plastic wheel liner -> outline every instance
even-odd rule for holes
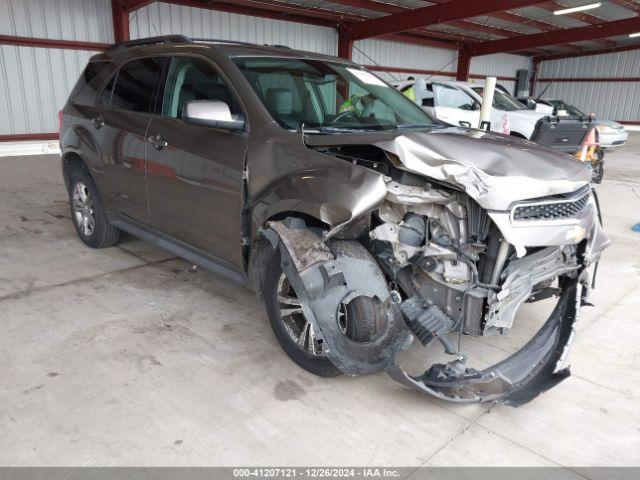
[[[463,403],[499,401],[512,406],[524,404],[569,376],[569,370],[564,364],[574,333],[574,326],[582,298],[581,274],[565,281],[563,291],[552,314],[536,334],[524,347],[506,359],[481,371],[465,367],[462,357],[446,364],[434,364],[421,376],[410,376],[394,363],[394,356],[412,343],[413,335],[405,324],[398,306],[390,301],[390,293],[384,275],[375,261],[339,256],[335,258],[319,236],[314,233],[301,221],[296,224],[294,218],[287,222],[269,222],[268,229],[263,232],[274,248],[280,248],[281,266],[300,299],[305,317],[313,326],[317,336],[322,339],[328,357],[334,365],[346,374],[355,375],[385,371],[398,382],[444,400]],[[337,320],[339,306],[359,296],[372,297],[388,305],[387,326],[379,337],[368,343],[359,343],[351,340],[341,331]]]

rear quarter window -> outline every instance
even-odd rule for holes
[[[111,81],[105,90],[107,91],[112,90],[111,95],[111,108],[127,110],[137,112],[151,113],[154,107],[153,102],[155,91],[159,86],[166,59],[165,57],[151,57],[131,61],[120,68],[119,72],[115,78],[115,86]]]
[[[105,61],[96,61],[88,63],[73,89],[70,95],[70,100],[74,103],[82,105],[93,105],[97,92],[102,84],[115,69],[115,64]]]

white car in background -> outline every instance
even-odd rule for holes
[[[395,85],[401,92],[406,94],[412,87],[416,102],[428,113],[439,120],[452,125],[479,128],[480,109],[484,87],[479,83],[451,81],[426,81],[422,79],[400,82]],[[534,131],[536,124],[545,114],[528,109],[514,97],[500,89],[496,88],[490,118],[490,130],[520,137],[530,139]]]

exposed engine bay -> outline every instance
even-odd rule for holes
[[[387,193],[376,209],[332,231],[319,231],[294,218],[269,222],[265,234],[274,248],[280,249],[282,269],[298,294],[306,319],[311,323],[331,362],[344,373],[354,375],[384,371],[399,382],[435,396],[455,402],[503,401],[511,405],[523,404],[567,377],[570,371],[564,365],[573,334],[574,325],[580,305],[586,302],[593,282],[592,271],[608,241],[599,224],[595,194],[587,183],[571,193],[510,202],[507,210],[488,209],[484,194],[497,198],[493,188],[471,189],[447,179],[430,178],[406,168],[402,156],[387,152],[387,160],[376,158],[374,149],[356,154],[364,166],[380,171]],[[480,371],[469,366],[469,355],[461,346],[460,338],[509,335],[522,304],[549,298],[558,298],[554,312],[528,343],[514,354],[489,368]],[[348,339],[337,323],[339,309],[359,296],[375,298],[386,315],[386,327],[371,342],[359,343]],[[410,376],[396,364],[395,355],[409,347],[415,337],[424,347],[443,349],[451,361],[430,365],[422,375]],[[376,262],[331,253],[325,242],[333,235],[355,237],[372,255]],[[355,162],[354,157],[334,148],[331,153]]]

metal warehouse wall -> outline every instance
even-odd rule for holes
[[[450,80],[455,77],[457,54],[456,50],[422,46],[384,40],[368,39],[354,42],[353,55],[353,60],[357,63],[373,67],[381,67],[386,71],[378,71],[379,75],[388,81],[402,80],[409,76],[420,77],[428,77],[439,80]],[[426,75],[420,70],[427,70],[449,72],[454,76],[440,75]],[[393,71],[394,67],[401,71]],[[416,69],[410,72],[405,70]]]
[[[540,62],[535,92],[540,92],[551,83],[543,98],[561,99],[575,105],[586,113],[595,113],[599,118],[639,123],[640,119],[640,50],[632,50],[612,53]]]
[[[456,50],[408,44],[386,40],[368,39],[354,43],[353,58],[357,63],[384,69],[379,74],[388,81],[402,80],[409,76],[420,77],[427,77],[434,80],[454,80],[457,66],[457,58],[458,54]],[[506,54],[495,54],[472,58],[470,71],[472,76],[481,76],[494,75],[515,79],[518,69],[530,69],[531,59],[525,56]],[[515,86],[515,80],[500,79],[499,83],[512,92]],[[430,73],[425,75],[424,70],[443,73],[442,74]],[[481,80],[475,77],[475,81]]]
[[[531,70],[531,58],[525,56],[499,53],[501,54],[494,54],[471,58],[470,73],[474,75],[508,77],[515,78],[517,70],[523,69],[527,70]],[[505,87],[509,92],[514,93],[516,84],[516,80],[509,80],[501,79],[497,82]]]
[[[277,20],[247,16],[171,4],[156,2],[134,12],[130,18],[130,34],[132,39],[158,35],[183,34],[188,36],[284,45],[297,49],[311,51],[331,55],[337,55],[337,31],[329,28]]]
[[[0,135],[39,133],[55,133],[58,127],[57,113],[63,104],[90,56],[96,52],[0,45],[0,131]],[[103,43],[113,43],[111,4],[108,0],[0,0],[0,35],[32,37],[61,40],[89,41]]]

